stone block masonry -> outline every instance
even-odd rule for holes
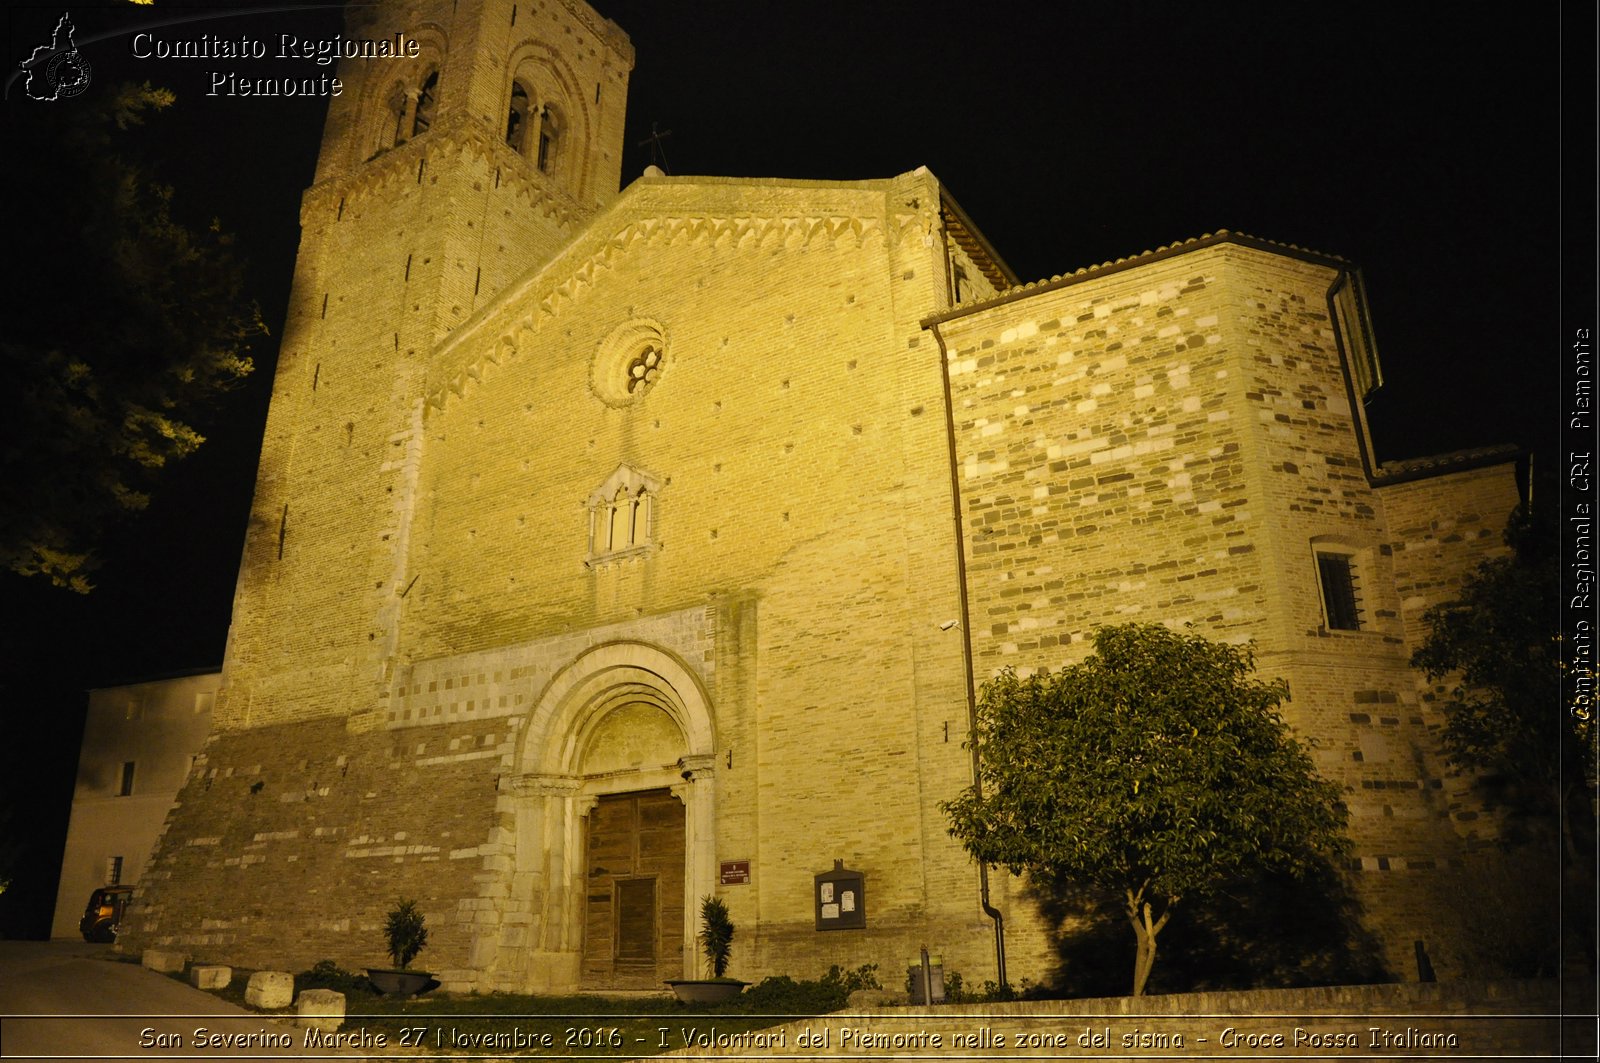
[[[1290,680],[1289,720],[1349,796],[1373,920],[1399,958],[1438,924],[1424,903],[1458,841],[1407,653],[1418,603],[1451,585],[1456,543],[1390,530],[1330,298],[1344,264],[1247,239],[1223,237],[1022,290],[930,172],[839,182],[645,176],[616,193],[631,45],[583,0],[507,5],[473,0],[353,6],[354,36],[407,32],[423,53],[407,68],[340,67],[352,91],[333,101],[303,232],[212,734],[174,809],[125,931],[123,948],[159,947],[244,965],[381,964],[383,915],[398,898],[417,899],[431,928],[423,963],[450,989],[616,989],[696,973],[697,900],[722,896],[737,926],[732,971],[816,976],[833,964],[894,970],[926,943],[976,982],[993,975],[990,927],[978,908],[976,868],[949,835],[940,805],[969,785],[967,669],[1054,667],[1080,656],[1095,624],[1141,618],[1256,643],[1264,672]],[[1015,980],[1049,976],[1051,940],[1021,886],[997,874]],[[866,876],[866,929],[818,931],[811,880],[838,861]],[[1319,564],[1347,573],[1354,616],[1331,611]],[[1393,494],[1398,512],[1455,505],[1410,487]],[[1458,518],[1487,526],[1498,498],[1487,492]]]
[[[197,988],[205,990],[215,990],[226,989],[232,982],[233,972],[231,967],[220,965],[196,965],[190,969],[190,982]]]
[[[349,737],[341,720],[223,732],[212,739],[169,819],[164,847],[141,888],[139,919],[118,947],[137,948],[142,940],[180,948],[203,960],[228,958],[235,966],[303,970],[326,958],[352,969],[389,965],[383,933],[385,914],[398,898],[417,898],[428,919],[431,939],[425,961],[445,967],[463,962],[470,932],[458,913],[457,898],[474,894],[494,820],[496,771],[473,760],[424,763],[431,749],[444,754],[454,740],[478,748],[487,731],[469,723],[434,729]],[[510,734],[498,727],[491,747],[509,751]]]
[[[148,969],[161,973],[177,973],[182,972],[189,958],[187,954],[180,950],[147,948],[140,951],[141,965]],[[128,947],[123,951],[134,951]]]
[[[289,972],[273,970],[261,970],[251,974],[245,994],[246,1003],[252,1007],[265,1010],[273,1010],[288,1007],[294,999],[293,977]]]
[[[344,1023],[346,1012],[346,996],[336,991],[323,989],[309,989],[300,993],[296,999],[297,1021],[301,1027],[326,1032],[336,1032]]]
[[[1483,528],[1500,526],[1516,500],[1509,469],[1481,470],[1469,483],[1432,481],[1386,488],[1372,475],[1326,299],[1339,268],[1224,240],[1127,269],[1076,277],[1017,303],[1001,303],[943,322],[958,438],[976,660],[980,670],[1054,668],[1081,657],[1095,625],[1135,620],[1194,625],[1212,637],[1254,644],[1260,673],[1290,682],[1284,713],[1324,775],[1345,788],[1360,881],[1393,970],[1410,970],[1415,940],[1425,940],[1442,972],[1465,973],[1480,959],[1438,920],[1436,891],[1462,855],[1455,833],[1443,829],[1458,786],[1440,755],[1408,661],[1422,583],[1448,589],[1488,547]],[[1359,624],[1348,631],[1330,622],[1316,559],[1328,549],[1349,560],[1359,597]],[[1469,552],[1440,545],[1435,531],[1406,531],[1424,511],[1481,544]]]

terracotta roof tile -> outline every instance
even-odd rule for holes
[[[1525,452],[1518,446],[1503,444],[1493,446],[1465,449],[1441,454],[1381,463],[1373,479],[1379,484],[1454,472],[1512,461]]]

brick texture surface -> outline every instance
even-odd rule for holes
[[[384,912],[400,896],[419,900],[432,933],[422,963],[450,988],[572,989],[582,981],[585,815],[605,794],[668,789],[685,807],[687,907],[716,892],[739,926],[731,971],[746,978],[874,963],[895,971],[925,943],[972,978],[992,973],[991,927],[978,908],[976,869],[948,834],[940,806],[970,782],[964,638],[980,680],[1000,667],[1051,668],[1081,656],[1095,625],[1129,619],[1194,624],[1212,637],[1255,642],[1263,671],[1291,681],[1286,716],[1347,795],[1370,918],[1398,962],[1425,938],[1443,972],[1466,959],[1427,900],[1462,841],[1456,793],[1430,737],[1438,722],[1407,663],[1422,609],[1454,588],[1515,502],[1506,468],[1383,488],[1373,486],[1326,296],[1337,267],[1229,240],[992,302],[928,328],[951,304],[958,270],[967,301],[996,294],[974,247],[951,239],[939,183],[923,170],[880,181],[821,182],[645,176],[614,195],[631,45],[579,0],[530,5],[512,27],[499,5],[422,0],[363,9],[352,32],[412,31],[425,53],[397,76],[403,90],[438,68],[437,111],[427,132],[384,145],[394,85],[359,65],[330,113],[317,180],[304,199],[302,244],[244,553],[214,731],[172,813],[124,939],[248,966],[379,965]],[[511,84],[522,77],[562,104],[568,138],[548,173],[502,142]],[[1013,978],[1048,974],[1049,936],[1020,883],[997,873],[994,898],[1008,915]],[[867,930],[818,932],[811,881],[837,861],[866,875]],[[1361,630],[1328,630],[1313,557],[1320,543],[1351,556],[1361,591]],[[628,391],[630,367],[650,349],[655,377]],[[720,883],[725,861],[747,862],[748,883]],[[692,919],[683,928],[685,974],[695,968]]]

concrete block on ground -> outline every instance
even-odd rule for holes
[[[227,988],[231,983],[233,975],[232,967],[221,965],[196,965],[190,969],[190,981],[197,988],[205,990],[218,990]]]
[[[326,989],[309,989],[300,993],[297,1001],[298,1013],[298,1023],[301,1027],[312,1028],[325,1032],[336,1032],[344,1022],[346,1011],[346,999],[343,993]]]
[[[245,995],[246,1003],[253,1007],[265,1009],[278,1009],[288,1007],[294,999],[293,978],[291,973],[279,971],[258,971],[250,976]]]
[[[148,949],[141,954],[141,964],[145,968],[162,973],[177,973],[183,970],[188,958],[183,952],[174,950]]]

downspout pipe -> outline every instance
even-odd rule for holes
[[[1367,301],[1361,290],[1362,282],[1358,270],[1335,262],[1337,273],[1325,293],[1325,301],[1353,426],[1357,438],[1363,473],[1370,487],[1383,487],[1496,464],[1515,462],[1517,487],[1520,501],[1525,505],[1531,503],[1531,453],[1523,447],[1508,444],[1481,449],[1469,459],[1452,463],[1449,467],[1387,473],[1379,462],[1367,418],[1368,397],[1382,388],[1381,370],[1376,384],[1365,394],[1359,393],[1355,370],[1359,338],[1350,336],[1340,314],[1339,297],[1349,288],[1356,288],[1358,306],[1365,308]],[[1368,319],[1365,327],[1370,335],[1372,327]]]
[[[959,467],[954,421],[953,399],[948,366],[948,351],[937,322],[925,326],[932,332],[938,347],[944,403],[952,497],[959,604],[959,615],[971,754],[972,785],[975,793],[982,795],[979,752],[973,739],[978,725],[967,574],[965,558]],[[1004,915],[991,904],[989,865],[979,860],[980,907],[993,923],[998,986],[1008,988],[1005,953]]]
[[[1346,341],[1337,301],[1341,291],[1355,282],[1350,268],[1341,263],[1337,265],[1337,273],[1325,292],[1325,303],[1341,367],[1347,402],[1350,406],[1352,422],[1358,437],[1358,448],[1367,484],[1375,484],[1378,480],[1376,462],[1365,416],[1366,397],[1357,394],[1354,369],[1352,361],[1354,355]]]

